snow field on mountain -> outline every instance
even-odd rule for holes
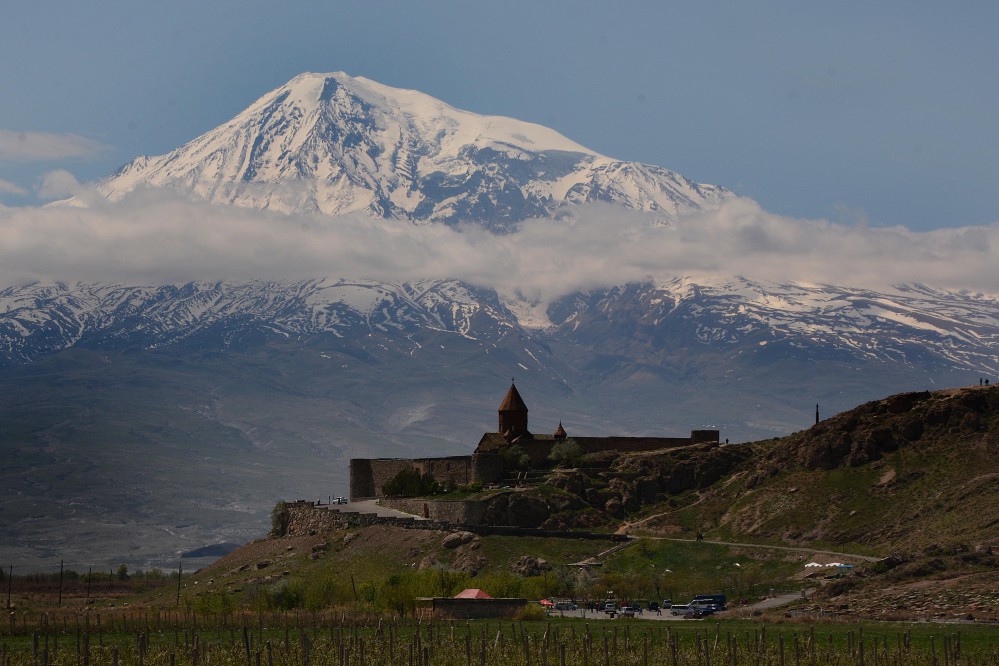
[[[318,212],[331,215],[360,210],[379,217],[456,221],[470,210],[491,210],[502,220],[517,220],[526,216],[519,210],[526,198],[533,207],[550,207],[562,201],[613,200],[626,207],[675,213],[682,207],[703,205],[725,196],[724,190],[711,186],[697,187],[669,171],[637,168],[600,156],[546,127],[517,120],[462,111],[419,92],[395,89],[361,78],[338,74],[303,74],[264,96],[231,120],[164,156],[138,158],[98,187],[105,196],[115,200],[142,186],[168,187],[216,202],[289,213]],[[521,174],[525,165],[544,164],[551,152],[564,163],[570,154],[576,164],[561,175],[545,169],[511,178],[505,172]],[[478,157],[489,150],[485,163]]]

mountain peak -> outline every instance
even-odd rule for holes
[[[698,184],[661,167],[619,161],[601,155],[544,126],[500,116],[483,115],[461,110],[419,91],[395,88],[342,72],[301,74],[261,97],[233,119],[165,155],[132,160],[99,186],[100,193],[115,200],[140,187],[166,187],[216,202],[289,213],[319,213],[333,215],[360,210],[376,217],[452,223],[469,220],[499,230],[527,217],[548,216],[561,204],[603,201],[671,216],[680,210],[713,205],[730,194],[720,187]]]

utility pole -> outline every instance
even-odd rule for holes
[[[63,560],[61,560],[60,563],[59,587],[58,602],[58,606],[62,607],[61,606],[62,595],[63,581],[63,571],[64,567],[63,564]]]

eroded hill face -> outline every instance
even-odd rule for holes
[[[974,387],[944,391],[901,394],[866,404],[822,422],[808,430],[784,438],[751,444],[753,454],[732,478],[705,491],[697,504],[680,511],[674,522],[696,524],[721,536],[742,536],[802,545],[847,548],[876,555],[898,552],[919,552],[934,546],[999,547],[999,389]]]
[[[622,531],[691,537],[699,532],[713,539],[795,545],[881,556],[893,553],[919,553],[932,548],[999,549],[999,388],[978,386],[944,391],[905,393],[868,403],[788,437],[742,445],[720,446],[701,445],[659,452],[588,457],[573,469],[553,470],[544,488],[519,495],[518,503],[529,508],[531,526],[563,528],[604,526]],[[504,517],[516,507],[504,507]]]
[[[888,454],[903,448],[918,450],[939,446],[946,449],[949,442],[959,449],[977,449],[990,446],[994,448],[999,440],[997,421],[999,417],[999,393],[993,388],[974,387],[933,392],[926,391],[901,394],[866,404],[822,422],[805,432],[785,439],[785,444],[770,449],[764,457],[777,467],[786,466],[788,454],[800,466],[810,469],[829,470],[844,466],[857,467],[882,459]]]

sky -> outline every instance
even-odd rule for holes
[[[10,0],[0,11],[0,207],[0,279],[83,275],[115,248],[161,236],[180,204],[159,199],[144,210],[96,208],[69,221],[41,205],[103,177],[137,155],[165,153],[232,117],[261,95],[305,71],[342,71],[397,87],[418,89],[462,109],[540,123],[610,157],[665,166],[700,182],[722,185],[741,196],[719,215],[718,230],[739,219],[738,244],[725,237],[722,263],[772,261],[774,247],[802,247],[800,279],[821,279],[842,265],[832,249],[872,258],[848,277],[870,274],[999,292],[989,271],[997,258],[996,227],[999,223],[999,2],[726,2],[452,1],[260,2],[256,0],[155,3],[103,0],[88,2]],[[138,245],[133,249],[151,279],[190,264],[181,251],[143,265]],[[662,235],[637,239],[675,258]],[[238,225],[255,229],[268,221],[242,212]],[[71,226],[74,246],[51,241]],[[879,266],[887,256],[905,264],[894,271]],[[190,219],[214,217],[191,203]],[[232,250],[205,240],[203,252]],[[115,270],[127,276],[135,267],[124,261]],[[718,262],[704,254],[703,271]],[[399,276],[411,273],[407,266],[393,266]],[[628,261],[630,273],[648,268]]]

